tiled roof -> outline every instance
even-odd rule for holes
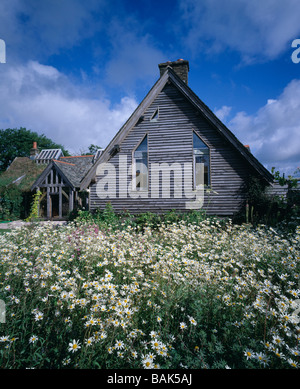
[[[72,184],[76,188],[80,187],[81,181],[84,177],[93,164],[94,155],[87,155],[85,156],[80,156],[62,157],[58,160],[53,160],[54,164],[56,164],[66,177]]]

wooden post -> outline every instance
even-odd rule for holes
[[[74,204],[74,192],[72,188],[69,188],[69,211],[71,212],[73,210]]]
[[[40,215],[40,206],[41,198],[39,198],[38,206],[37,213],[38,218]],[[40,189],[38,186],[36,189],[36,193],[37,193],[41,190]]]
[[[50,191],[50,187],[47,187],[47,218],[50,219],[51,217],[51,202]]]
[[[59,218],[62,218],[62,188],[63,187],[59,186]]]

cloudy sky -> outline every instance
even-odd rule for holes
[[[249,144],[254,155],[269,169],[273,166],[283,172],[292,173],[300,164],[300,63],[292,62],[293,41],[300,38],[300,2],[296,0],[163,0],[0,0],[0,38],[6,42],[6,63],[0,63],[0,129],[25,127],[42,134],[61,144],[72,153],[83,152],[91,143],[105,147],[159,77],[158,63],[183,58],[190,62],[189,86],[217,115],[244,144]]]

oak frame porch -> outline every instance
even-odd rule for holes
[[[70,212],[74,209],[74,205],[76,196],[76,189],[64,175],[59,169],[58,167],[53,164],[50,164],[41,175],[35,185],[36,192],[41,191],[42,195],[39,200],[39,216],[41,216],[41,204],[46,198],[46,215],[47,219],[53,219],[53,217],[64,218],[62,217],[68,216],[63,214],[63,199],[67,199],[65,200],[68,201],[68,211]],[[58,195],[58,214],[56,215],[53,214],[53,196]]]

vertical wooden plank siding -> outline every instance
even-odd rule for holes
[[[118,179],[119,170],[119,156],[126,157],[128,165],[132,163],[132,152],[147,133],[148,139],[148,159],[149,175],[148,196],[132,198],[130,196],[119,198],[118,193],[125,193],[132,178],[129,171],[126,180],[122,182],[116,181],[117,198],[100,199],[97,194],[97,184],[102,177],[96,176],[96,183],[90,185],[90,210],[98,208],[103,209],[109,201],[117,212],[127,210],[133,213],[149,212],[161,212],[174,209],[184,211],[186,210],[186,200],[182,187],[182,198],[176,198],[174,194],[175,188],[171,184],[171,196],[164,198],[161,188],[161,176],[157,188],[151,187],[151,164],[156,163],[166,163],[171,168],[172,164],[177,163],[181,164],[188,163],[192,166],[193,160],[193,151],[192,138],[193,130],[208,145],[210,152],[211,191],[206,193],[203,209],[209,214],[226,215],[232,215],[239,210],[244,199],[241,189],[250,174],[255,174],[253,170],[241,156],[217,131],[182,94],[172,83],[166,85],[162,91],[144,113],[144,118],[131,129],[120,145],[120,151],[108,161],[115,166]],[[155,121],[150,120],[157,109],[159,114]],[[159,192],[159,196],[151,198],[151,190]]]

